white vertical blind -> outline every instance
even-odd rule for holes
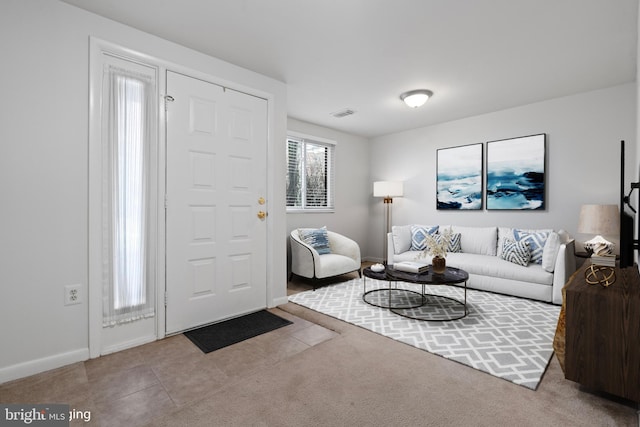
[[[110,65],[106,65],[103,93],[105,103],[104,122],[103,224],[103,262],[105,266],[103,281],[103,325],[107,326],[152,316],[156,313],[152,286],[148,286],[149,256],[149,166],[150,147],[154,133],[155,113],[155,76],[142,74]]]
[[[301,207],[304,193],[304,181],[302,172],[303,170],[303,145],[298,141],[290,139],[287,139],[287,157],[286,200],[286,207]]]

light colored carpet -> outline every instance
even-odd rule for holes
[[[602,426],[639,427],[635,407],[584,390],[575,383],[564,379],[557,360],[553,358],[540,386],[534,391],[393,340],[354,325],[292,303],[279,307],[293,315],[335,331],[335,337],[265,369],[260,369],[240,378],[225,387],[204,395],[201,400],[149,422],[149,426],[338,426],[366,427],[398,425],[407,426],[502,426],[545,427]]]
[[[462,319],[445,322],[436,322],[408,319],[386,309],[372,306],[363,301],[363,279],[355,279],[350,281],[296,294],[288,298],[292,302],[356,325],[390,338],[463,364],[531,389],[537,388],[553,354],[552,344],[560,308],[554,305],[525,299],[474,290],[467,290],[468,315]],[[369,300],[383,305],[389,297],[388,282],[366,279],[367,290],[382,289],[367,296]],[[422,317],[433,311],[440,318],[455,307],[450,306],[447,300],[433,300],[428,307],[404,311],[420,316],[423,310]],[[463,288],[450,286],[426,286],[426,292],[464,301]],[[395,305],[404,300],[408,307],[404,292],[391,291]],[[399,289],[417,290],[418,286],[398,282]]]

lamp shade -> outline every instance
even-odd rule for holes
[[[403,197],[403,182],[391,181],[378,181],[374,182],[373,189],[374,197],[383,197],[387,198],[396,197]]]
[[[585,234],[590,234],[606,236],[618,236],[620,228],[619,218],[620,220],[618,205],[604,205],[588,204],[581,207],[577,232]]]

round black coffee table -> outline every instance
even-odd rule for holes
[[[433,273],[430,266],[426,272],[419,274],[396,270],[388,266],[383,272],[373,272],[370,267],[363,268],[364,282],[363,301],[374,306],[387,309],[396,314],[412,319],[430,321],[449,321],[461,319],[468,314],[467,305],[467,288],[468,272],[457,268],[449,267],[441,274]],[[446,296],[426,293],[426,285],[452,285],[464,283],[464,301]],[[366,282],[367,278],[385,281],[389,284],[388,288],[378,288],[367,291]],[[398,282],[421,285],[421,292],[397,287]],[[392,287],[393,282],[396,286]]]

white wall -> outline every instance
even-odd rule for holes
[[[286,301],[286,217],[284,213],[285,187],[284,175],[275,171],[284,171],[286,126],[286,86],[282,83],[105,19],[60,2],[47,0],[3,0],[0,4],[0,37],[3,41],[1,84],[4,101],[0,107],[0,323],[0,382],[87,358],[88,352],[88,145],[88,101],[89,36],[94,36],[185,67],[273,95],[275,101],[270,133],[269,185],[271,189],[269,221],[271,270],[268,280],[271,301]],[[63,287],[69,284],[82,284],[82,305],[63,306]]]
[[[286,300],[285,253],[287,232],[295,227],[326,225],[359,241],[364,256],[382,257],[383,204],[372,196],[373,180],[405,179],[406,197],[394,200],[394,222],[398,224],[421,221],[466,224],[498,224],[521,226],[547,226],[575,231],[579,206],[583,203],[618,203],[618,140],[630,141],[629,160],[635,157],[636,88],[633,84],[587,93],[369,140],[291,119],[286,122],[286,85],[56,1],[44,0],[3,0],[0,4],[0,37],[3,41],[3,62],[0,82],[4,101],[0,106],[0,382],[80,360],[88,355],[87,255],[88,237],[88,78],[89,36],[95,36],[174,63],[273,94],[276,100],[269,172],[271,195],[269,209],[272,272],[269,280],[272,301]],[[548,133],[548,209],[544,212],[440,212],[435,209],[435,149],[541,132]],[[338,141],[336,212],[332,214],[285,214],[285,138],[286,128]],[[63,306],[63,286],[81,283],[85,304]]]
[[[494,225],[519,227],[564,229],[575,235],[580,205],[587,203],[619,204],[620,140],[626,140],[627,183],[636,177],[637,165],[632,165],[636,155],[636,84],[628,84],[546,101],[488,114],[371,139],[371,168],[372,180],[405,180],[405,197],[393,199],[393,224],[423,223],[427,224]],[[436,209],[436,149],[535,134],[546,133],[547,166],[546,171],[547,188],[546,211],[440,211]],[[380,258],[383,253],[382,233],[372,233],[366,253]],[[370,230],[382,229],[383,211],[376,209],[378,200],[371,198]],[[427,102],[424,113],[429,114]]]
[[[369,177],[369,144],[366,138],[353,135],[290,118],[288,118],[288,130],[328,139],[337,142],[335,153],[336,157],[335,164],[336,171],[335,208],[334,213],[287,213],[287,235],[292,230],[299,227],[321,227],[326,225],[328,229],[345,235],[359,243],[363,256],[367,256],[364,250],[368,244],[368,230],[369,200],[372,190],[372,184]]]

